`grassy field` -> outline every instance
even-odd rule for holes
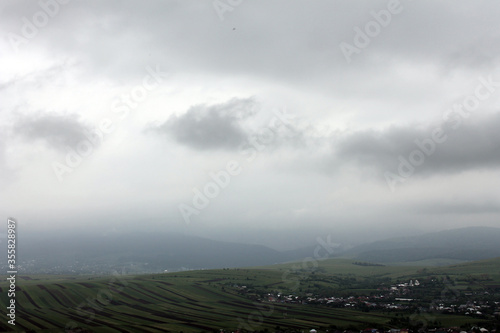
[[[274,331],[277,327],[304,330],[315,329],[325,331],[329,326],[363,328],[375,326],[390,328],[396,317],[395,313],[369,312],[323,306],[265,302],[257,299],[261,291],[270,290],[285,293],[307,292],[309,287],[315,290],[334,290],[355,295],[368,294],[376,289],[363,287],[364,281],[395,281],[446,275],[456,278],[460,288],[473,285],[480,287],[486,284],[500,284],[500,259],[451,266],[427,268],[411,266],[359,266],[346,259],[336,259],[315,262],[311,261],[246,269],[207,270],[136,276],[81,277],[69,276],[40,276],[18,277],[16,283],[16,331],[61,332],[64,328],[83,327],[92,332],[198,332],[225,329],[233,331],[237,329]],[[433,319],[446,326],[473,324],[482,320],[460,316],[433,314]],[[1,282],[0,306],[5,309],[8,304],[7,283]],[[0,324],[0,331],[13,331],[5,318]],[[245,293],[240,293],[245,285]]]

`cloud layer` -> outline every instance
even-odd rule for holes
[[[0,123],[0,168],[5,171],[0,178],[5,185],[0,191],[3,215],[20,217],[33,228],[75,228],[92,222],[112,230],[147,218],[152,227],[189,230],[194,225],[224,230],[246,230],[250,228],[338,228],[419,224],[427,230],[472,225],[494,225],[498,222],[500,151],[500,76],[498,4],[490,1],[398,2],[374,1],[341,2],[323,1],[245,1],[222,13],[210,1],[88,2],[4,1],[0,6],[0,25],[2,32],[0,63]],[[104,121],[114,125],[85,155],[77,147],[90,140]],[[188,227],[178,208],[182,203],[196,210]],[[162,76],[151,89],[147,68],[160,69]],[[61,183],[53,170],[54,163],[68,167]],[[387,172],[397,177],[395,189],[387,185]],[[357,50],[347,56],[341,46],[348,44]],[[242,172],[232,175],[229,171],[236,162]]]

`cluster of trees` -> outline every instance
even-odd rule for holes
[[[366,262],[353,262],[354,265],[365,266],[386,266],[382,264],[381,264]]]

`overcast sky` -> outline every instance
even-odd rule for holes
[[[70,1],[64,0],[16,1],[1,2],[0,25],[3,37],[0,42],[0,208],[3,217],[16,217],[27,230],[50,230],[95,227],[104,233],[131,224],[147,230],[214,228],[273,228],[405,225],[430,230],[476,225],[497,226],[500,215],[500,56],[500,4],[492,1],[228,1]]]

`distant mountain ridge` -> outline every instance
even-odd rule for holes
[[[486,227],[468,227],[437,232],[411,237],[396,238],[360,245],[342,253],[341,255],[355,258],[366,261],[386,263],[397,262],[409,262],[430,259],[444,258],[468,261],[500,257],[500,228]]]
[[[24,236],[18,252],[18,261],[26,272],[49,273],[101,273],[126,267],[130,270],[138,272],[149,272],[176,271],[190,269],[204,269],[259,266],[294,261],[313,256],[315,247],[309,247],[287,251],[278,251],[262,245],[245,244],[212,240],[200,237],[174,233],[116,233],[109,235],[75,234],[67,234],[56,239],[51,236],[36,235]],[[0,265],[6,265],[6,259],[2,257],[0,261]]]
[[[283,253],[260,245],[240,244],[212,240],[179,234],[167,234],[135,233],[137,234],[91,235],[80,236],[72,235],[57,240],[40,238],[34,238],[25,240],[19,250],[19,260],[24,261],[34,260],[35,265],[49,267],[71,267],[75,268],[80,266],[93,267],[98,271],[104,267],[118,267],[133,266],[136,270],[155,271],[234,267],[272,264],[283,261]]]
[[[356,261],[387,264],[396,263],[408,263],[436,259],[459,262],[485,259],[500,257],[500,228],[482,227],[472,227],[431,233],[412,237],[393,238],[356,246],[348,250],[346,245],[337,244],[329,253],[317,244],[289,251],[278,251],[265,246],[212,240],[200,237],[173,233],[116,233],[108,235],[78,234],[67,234],[55,238],[51,235],[22,235],[17,258],[22,270],[28,273],[58,273],[99,274],[123,268],[135,273],[171,271],[190,269],[199,269],[262,266],[313,258],[317,259],[324,258],[328,254],[332,257],[347,257]],[[6,258],[0,256],[0,265],[6,266]]]

